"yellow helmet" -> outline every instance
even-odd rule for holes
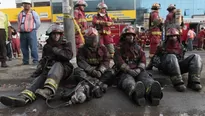
[[[151,8],[153,10],[157,10],[161,8],[161,4],[157,3],[154,3]]]

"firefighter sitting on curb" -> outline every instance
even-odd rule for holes
[[[67,42],[63,37],[63,30],[60,26],[55,24],[56,25],[52,25],[47,31],[48,36],[49,34],[49,39],[47,40],[47,44],[44,46],[43,51],[42,58],[39,64],[35,73],[36,78],[31,85],[30,87],[25,90],[21,92],[18,96],[13,97],[7,96],[1,96],[0,99],[1,103],[7,106],[18,107],[24,106],[35,101],[37,96],[35,95],[37,95],[45,99],[49,99],[53,97],[55,95],[59,85],[60,81],[63,80],[67,79],[67,77],[69,77],[73,70],[73,66],[70,62],[71,59],[73,55],[71,47],[71,43]]]
[[[145,105],[145,99],[151,102],[152,105],[155,106],[159,105],[162,95],[161,86],[159,82],[153,80],[153,79],[149,73],[145,71],[146,59],[145,54],[144,52],[139,45],[137,45],[135,37],[136,36],[135,31],[135,30],[132,26],[128,26],[123,29],[120,40],[120,43],[118,47],[116,47],[115,52],[116,50],[114,57],[115,67],[118,73],[117,75],[118,85],[123,91],[125,91],[128,96],[138,104],[138,105],[143,106]]]
[[[151,70],[153,66],[164,72],[164,73],[169,75],[171,80],[174,87],[177,91],[182,92],[186,90],[186,85],[185,87],[184,82],[182,79],[182,74],[189,72],[188,73],[188,87],[196,91],[198,91],[202,89],[202,87],[200,83],[200,77],[202,69],[202,60],[200,56],[196,54],[191,55],[184,59],[184,53],[185,55],[184,49],[180,42],[180,35],[178,29],[174,28],[169,28],[166,33],[166,39],[163,45],[159,46],[157,51],[155,55],[151,60],[147,68],[147,70]]]
[[[102,45],[104,44],[108,50],[109,53],[111,58],[113,58],[114,52],[113,38],[111,36],[111,30],[110,28],[113,24],[113,22],[111,18],[109,17],[107,12],[106,9],[108,9],[107,5],[103,2],[102,2],[98,4],[97,9],[99,9],[99,10],[98,14],[93,17],[93,21],[92,22],[94,26],[98,31],[100,35],[100,44]]]
[[[99,44],[99,37],[98,32],[95,28],[89,27],[85,32],[85,44],[80,48],[79,49],[77,55],[77,63],[78,67],[74,70],[74,75],[77,82],[82,82],[76,88],[75,92],[72,92],[75,94],[69,94],[72,95],[66,94],[65,94],[63,98],[69,98],[70,102],[69,104],[83,103],[84,101],[89,99],[91,96],[97,98],[102,97],[103,93],[106,92],[107,87],[111,85],[114,80],[114,70],[110,69],[109,66],[109,61],[108,54],[107,50],[105,46]]]

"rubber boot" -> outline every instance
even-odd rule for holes
[[[19,96],[13,96],[15,97],[11,96],[1,96],[0,99],[1,103],[7,106],[14,107],[22,107],[28,104],[28,103],[32,103],[36,98],[35,94],[32,92],[28,90],[24,90]]]
[[[1,67],[6,68],[9,66],[7,64],[6,61],[2,61],[1,63]]]
[[[54,94],[53,94],[52,90],[48,88],[43,88],[45,89],[37,89],[35,93],[40,97],[44,99],[44,100],[49,99],[51,99]]]
[[[145,88],[144,84],[140,81],[138,81],[137,83],[136,81],[135,89],[132,95],[133,100],[135,101],[137,105],[141,106],[145,106],[145,96],[144,98],[145,92]]]
[[[155,81],[151,86],[151,88],[149,93],[151,104],[154,106],[158,106],[160,104],[160,100],[162,99],[163,94],[162,93],[161,86],[159,82]]]
[[[202,86],[200,82],[200,75],[190,75],[188,79],[188,83],[187,87],[195,91],[200,91],[202,88]]]
[[[40,97],[44,99],[51,99],[55,94],[57,90],[58,86],[59,85],[55,82],[57,81],[51,78],[49,78],[45,81],[44,88],[42,89],[37,89],[35,93]]]
[[[185,87],[184,83],[182,79],[182,76],[180,75],[178,76],[174,76],[170,77],[170,78],[172,82],[172,84],[173,84],[175,89],[180,92],[184,92],[186,89],[186,85]]]

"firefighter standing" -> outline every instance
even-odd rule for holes
[[[108,9],[107,5],[103,2],[102,2],[97,5],[97,9],[99,9],[99,10],[98,14],[93,17],[93,21],[92,21],[94,26],[98,31],[100,35],[100,42],[101,46],[103,43],[107,48],[111,58],[112,56],[113,58],[114,52],[113,38],[111,36],[111,31],[110,26],[114,25],[112,20],[108,15],[106,9]]]
[[[120,42],[121,42],[117,48],[116,46],[116,51],[114,56],[114,60],[117,72],[120,72],[117,74],[118,86],[124,91],[125,91],[128,96],[137,104],[141,106],[145,105],[145,98],[149,101],[155,106],[159,105],[160,99],[162,98],[162,94],[160,82],[154,81],[150,74],[145,70],[146,60],[145,54],[141,47],[137,45],[135,37],[136,36],[135,31],[135,30],[132,26],[128,26],[123,29],[123,31],[121,35]]]
[[[159,46],[157,51],[155,55],[151,60],[150,64],[148,65],[147,70],[151,70],[153,66],[164,72],[165,74],[169,75],[173,85],[174,85],[174,87],[177,91],[182,92],[186,90],[186,85],[185,87],[184,82],[182,79],[182,74],[189,72],[188,73],[188,87],[196,91],[198,91],[202,89],[202,87],[200,83],[200,77],[202,69],[203,63],[202,65],[202,60],[200,56],[196,54],[193,54],[184,59],[184,53],[185,55],[184,49],[181,43],[180,42],[180,35],[178,29],[174,28],[169,28],[166,33],[167,38],[166,39],[162,46]]]
[[[87,23],[84,10],[86,6],[87,7],[88,6],[86,2],[83,0],[78,0],[75,5],[74,7],[75,7],[74,13],[74,17],[76,21],[80,28],[82,34],[84,34],[84,32],[87,28]],[[83,45],[83,40],[81,39],[84,39],[80,36],[80,32],[78,32],[77,28],[75,32],[76,43],[76,47],[77,49],[81,46]]]
[[[179,10],[176,10],[176,5],[174,4],[170,4],[167,9],[168,13],[169,12],[166,17],[165,24],[165,32],[170,28],[177,28],[178,29],[180,33],[182,33],[181,26],[183,26],[183,18],[180,13]]]
[[[149,31],[150,35],[149,34],[150,42],[150,57],[152,57],[155,53],[158,45],[160,44],[162,36],[162,29],[163,31],[162,26],[162,19],[159,15],[160,4],[156,3],[153,4],[151,9],[153,10],[150,15],[150,33]]]
[[[171,28],[171,25],[173,29],[173,24],[175,27],[175,18],[176,6],[174,4],[170,4],[167,9],[168,13],[169,12],[166,17],[165,24],[166,29]]]
[[[73,55],[71,47],[71,43],[67,42],[62,36],[63,32],[63,29],[58,25],[52,25],[47,31],[48,36],[49,34],[49,39],[47,40],[47,44],[44,46],[43,51],[42,58],[39,64],[35,73],[34,74],[36,78],[33,82],[30,87],[20,93],[20,95],[14,97],[6,96],[1,96],[0,99],[1,103],[2,103],[7,106],[17,107],[24,106],[29,103],[31,103],[36,100],[36,95],[40,96],[45,99],[49,99],[53,97],[55,95],[61,80],[67,79],[72,72],[73,68],[72,64],[69,62],[71,59]]]
[[[76,81],[79,82],[86,80],[89,80],[78,86],[76,87],[82,89],[76,89],[77,92],[74,93],[71,98],[72,104],[78,103],[82,103],[89,98],[90,95],[97,98],[102,97],[103,94],[106,90],[107,86],[112,84],[114,74],[113,70],[109,68],[109,65],[110,59],[109,59],[107,50],[105,46],[99,44],[99,38],[98,31],[94,28],[91,27],[86,30],[85,37],[85,44],[80,48],[79,48],[77,56],[77,63],[78,67],[76,68],[74,72],[74,76],[76,77]],[[92,83],[96,83],[97,81],[97,84],[89,84]],[[96,88],[98,85],[98,89]],[[77,96],[77,98],[75,97],[73,96]]]
[[[204,43],[205,35],[205,31],[203,26],[200,31],[197,35],[198,43],[198,50],[203,50]]]

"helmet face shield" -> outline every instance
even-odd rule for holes
[[[99,38],[98,31],[94,28],[91,27],[89,28],[85,31],[85,44],[90,47],[97,47],[99,44]]]
[[[91,37],[86,37],[85,40],[85,44],[90,47],[96,48],[99,44],[99,37],[97,36],[89,36]]]

